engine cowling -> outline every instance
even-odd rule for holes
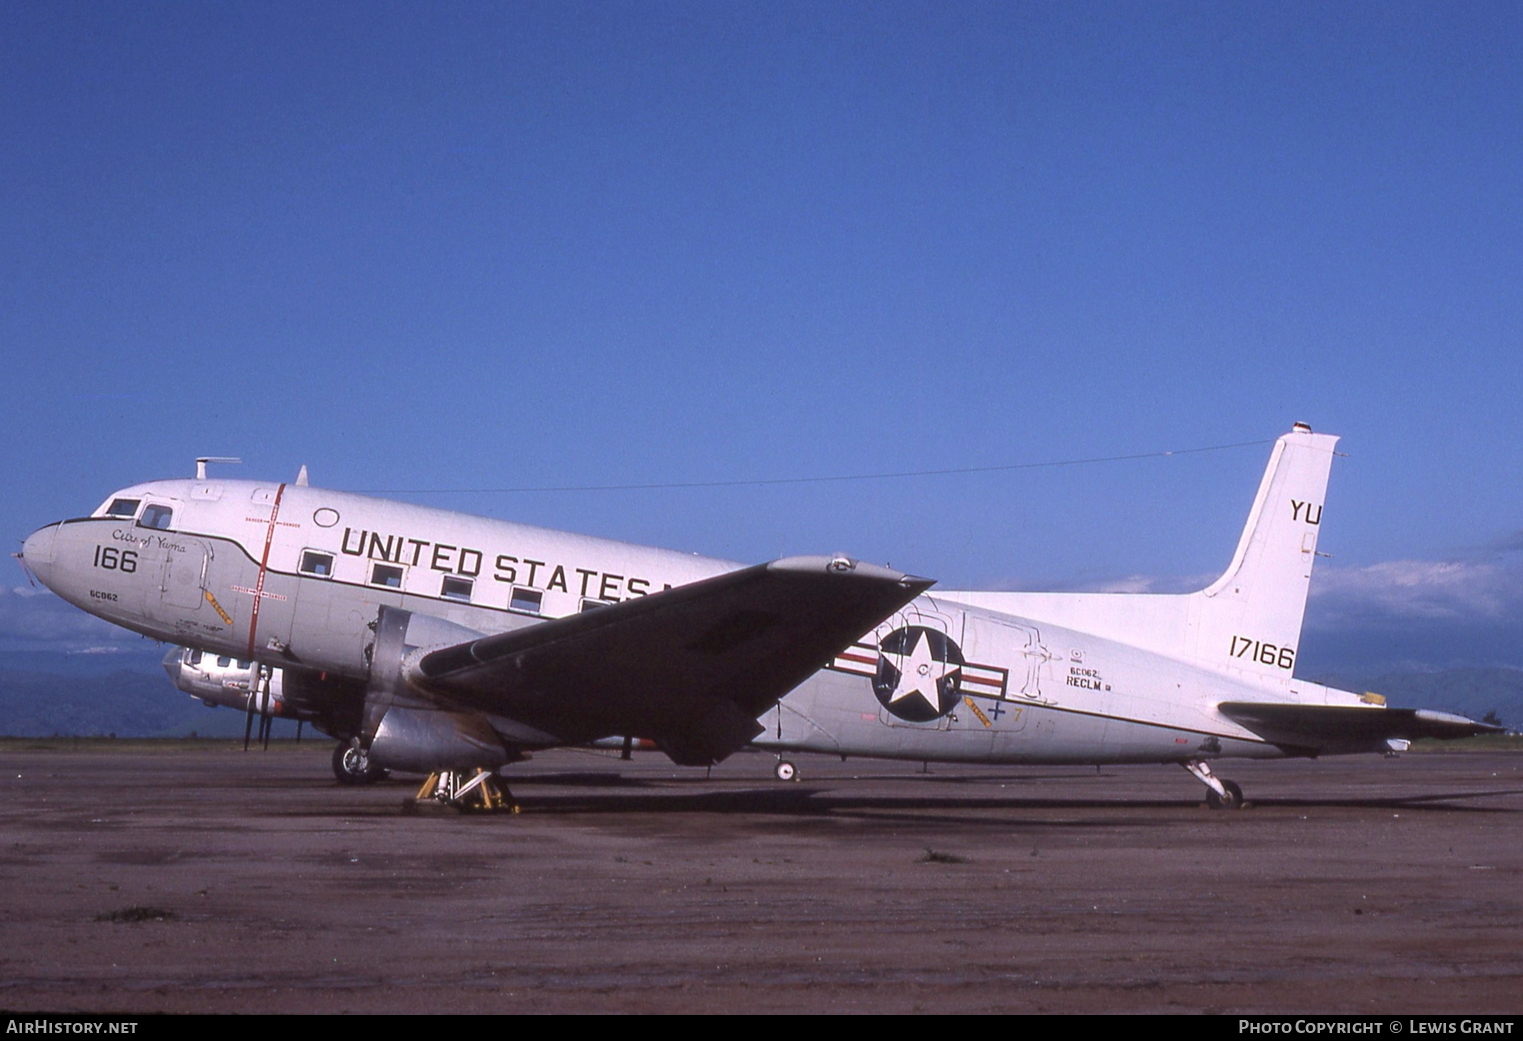
[[[376,766],[387,769],[421,773],[443,770],[467,771],[479,767],[494,769],[522,757],[520,752],[508,750],[486,718],[479,713],[446,707],[419,689],[410,678],[410,665],[427,652],[478,638],[485,634],[435,617],[383,606],[378,616],[360,736]]]
[[[291,666],[275,667],[189,647],[173,648],[163,659],[163,667],[178,688],[210,705],[268,716],[299,720],[344,741],[359,733],[366,690],[364,683],[323,672]]]
[[[284,708],[283,681],[279,670],[274,670],[267,683],[262,682],[261,666],[257,663],[188,647],[176,647],[166,654],[161,664],[177,688],[199,699],[209,706],[234,708],[243,711],[249,710],[251,694],[254,700],[253,711],[269,715],[282,715]]]

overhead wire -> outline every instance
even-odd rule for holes
[[[1134,461],[1204,453],[1271,444],[1274,439],[1256,440],[1161,451],[1070,459],[970,467],[825,476],[587,485],[530,486],[486,488],[412,488],[356,489],[355,494],[519,494],[667,490],[791,485],[882,480],[1003,472]]]

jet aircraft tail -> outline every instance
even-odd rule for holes
[[[1096,635],[1182,660],[1268,679],[1289,679],[1293,671],[1322,516],[1324,498],[1337,436],[1313,433],[1308,425],[1299,424],[1276,442],[1232,561],[1220,578],[1200,592],[1185,594],[955,592],[939,594],[948,599]]]

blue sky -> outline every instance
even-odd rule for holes
[[[1512,4],[214,4],[62,3],[0,5],[0,425],[8,448],[0,528],[17,540],[42,523],[93,508],[114,486],[189,472],[197,454],[241,455],[241,477],[290,477],[305,462],[317,483],[348,489],[470,488],[715,481],[990,466],[1269,440],[1299,420],[1342,435],[1311,618],[1331,648],[1370,629],[1411,634],[1416,662],[1523,662],[1523,643],[1462,637],[1523,624],[1517,549],[1523,524],[1523,361],[1523,10]],[[744,560],[840,549],[966,586],[1179,588],[1226,565],[1269,449],[1261,445],[1164,459],[937,478],[695,490],[404,496],[436,505]],[[0,642],[81,636],[7,564]]]

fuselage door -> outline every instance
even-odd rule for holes
[[[200,610],[204,601],[205,579],[212,552],[208,544],[199,539],[176,535],[166,536],[166,543],[161,582],[161,594],[163,603],[179,615]]]

